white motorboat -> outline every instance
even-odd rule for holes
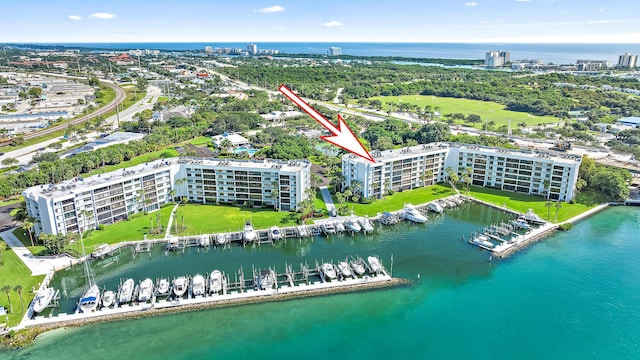
[[[403,211],[405,219],[406,219],[413,222],[420,223],[425,223],[428,219],[425,215],[421,214],[414,206],[410,204],[406,204],[404,207]]]
[[[357,218],[353,217],[346,221],[345,225],[348,230],[354,232],[358,232],[362,229],[359,223],[358,222]]]
[[[192,279],[191,290],[194,297],[198,296],[202,296],[205,295],[205,280],[203,276],[199,274],[196,274]]]
[[[161,278],[158,282],[156,291],[158,295],[163,296],[164,296],[168,295],[170,288],[170,282],[165,278]]]
[[[123,304],[123,303],[127,303],[133,300],[134,283],[133,279],[129,278],[122,284],[119,290],[118,295],[118,303]]]
[[[272,241],[278,240],[282,238],[282,233],[279,227],[276,226],[272,226],[269,230],[269,235]]]
[[[245,224],[243,232],[243,239],[247,242],[251,242],[257,239],[257,234],[253,228],[252,223],[248,220]]]
[[[173,294],[177,297],[181,297],[186,293],[188,286],[188,282],[186,277],[185,276],[181,276],[179,277],[174,279],[172,288]]]
[[[304,226],[298,226],[297,228],[299,236],[301,237],[305,237],[309,235],[307,228]]]
[[[153,292],[153,281],[149,278],[147,278],[141,282],[139,288],[138,295],[137,297],[139,302],[145,302],[151,300]]]
[[[115,304],[116,297],[116,293],[114,291],[108,290],[110,291],[105,291],[102,296],[102,307],[104,308],[108,308]]]
[[[338,276],[332,263],[323,263],[321,266],[321,270],[324,275],[326,279],[334,279]]]
[[[335,224],[336,232],[337,232],[341,233],[345,231],[345,227],[343,223],[344,222],[338,222]]]
[[[546,222],[540,217],[534,213],[532,209],[528,209],[527,213],[523,216],[522,217],[523,219],[529,223],[540,225],[544,224]]]
[[[208,247],[210,244],[210,239],[208,235],[200,235],[198,238],[198,246],[203,247]]]
[[[326,222],[320,225],[321,229],[325,234],[333,234],[336,232],[336,228],[334,224],[332,223]]]
[[[276,279],[276,276],[274,271],[270,269],[266,269],[268,270],[262,270],[259,277],[258,282],[259,288],[263,290],[270,289],[272,288],[275,283]]]
[[[55,288],[48,287],[39,291],[36,295],[33,300],[33,304],[32,308],[35,313],[39,313],[43,311],[51,302],[55,294]]]
[[[358,259],[353,259],[350,263],[350,265],[354,272],[358,275],[362,275],[365,273],[364,260],[361,258],[356,258]]]
[[[442,213],[444,209],[436,202],[430,202],[428,205],[428,209],[433,212],[438,213]]]
[[[353,274],[351,269],[349,265],[346,261],[341,261],[337,265],[341,275],[346,278],[349,277],[351,277]]]
[[[170,251],[177,251],[179,248],[179,239],[175,236],[171,236],[168,240],[166,245],[166,249]]]
[[[223,245],[227,243],[228,242],[228,238],[227,234],[218,234],[216,237],[216,244],[221,245]]]
[[[530,226],[524,218],[525,217],[518,217],[517,219],[513,220],[510,221],[511,224],[517,228],[522,229],[529,229],[530,227]]]
[[[362,218],[358,218],[358,222],[360,225],[363,231],[363,232],[368,233],[373,232],[374,228],[372,224],[368,218],[366,217],[360,217]]]
[[[100,290],[96,284],[93,284],[83,295],[80,300],[78,304],[78,310],[83,313],[88,313],[96,310],[97,307],[100,302]]]
[[[382,267],[380,262],[378,258],[374,256],[369,256],[367,260],[368,260],[369,265],[372,272],[372,273],[377,274],[381,272],[382,271]]]
[[[218,270],[215,270],[210,274],[209,279],[209,292],[213,294],[216,294],[220,292],[223,288],[223,277],[222,273]]]

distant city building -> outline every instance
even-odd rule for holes
[[[341,50],[343,50],[339,47],[330,47],[328,51],[328,56],[340,56],[341,54]]]
[[[581,71],[598,71],[607,69],[609,66],[609,62],[605,60],[591,60],[579,59],[576,63],[576,70]]]
[[[187,197],[190,202],[214,204],[236,204],[250,203],[256,206],[278,207],[282,211],[295,210],[300,202],[309,196],[311,162],[304,160],[277,161],[273,160],[247,161],[226,159],[182,159],[159,160],[86,178],[79,177],[59,183],[30,187],[23,191],[28,214],[35,218],[35,234],[66,234],[95,228],[100,224],[110,224],[126,219],[133,214],[158,210],[163,205],[171,201],[173,197]],[[277,189],[276,196],[271,194]]]
[[[137,49],[135,50],[129,50],[129,55],[136,56],[158,56],[160,52],[158,51],[160,50],[153,50],[145,49],[143,50]]]
[[[213,48],[210,46],[205,46],[205,53],[209,54],[213,53]]]
[[[631,68],[636,67],[638,56],[639,55],[632,54],[628,52],[624,54],[619,56],[618,67]]]
[[[398,191],[408,190],[439,182],[445,182],[448,177],[446,169],[450,168],[461,177],[467,169],[471,169],[471,179],[473,185],[543,196],[553,200],[569,201],[574,197],[578,171],[581,161],[581,156],[556,153],[547,151],[532,152],[454,143],[433,143],[387,151],[373,151],[374,163],[351,154],[344,155],[342,159],[342,171],[345,187],[358,182],[364,198],[378,198],[389,190]]]
[[[488,67],[500,67],[504,65],[510,61],[510,52],[507,51],[497,50],[486,51],[485,58],[485,65]]]
[[[256,55],[258,52],[257,45],[252,43],[252,44],[247,45],[247,52],[251,55]]]

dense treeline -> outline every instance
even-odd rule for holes
[[[480,65],[484,64],[484,59],[454,59],[432,58],[411,57],[395,56],[360,56],[350,55],[328,56],[317,54],[293,54],[282,53],[274,56],[274,57],[295,58],[304,58],[321,60],[325,60],[329,59],[333,60],[337,59],[346,60],[352,60],[359,61],[363,60],[381,62],[406,62],[428,64],[437,64],[450,66],[463,65]]]
[[[540,115],[567,117],[570,110],[593,110],[598,118],[610,114],[622,116],[640,115],[640,98],[616,91],[606,91],[599,89],[603,85],[625,88],[640,89],[640,84],[637,80],[605,76],[601,77],[576,76],[556,73],[540,75],[495,71],[484,71],[468,69],[386,63],[339,65],[341,64],[301,65],[293,66],[282,61],[267,63],[249,59],[235,68],[220,68],[227,75],[274,89],[281,84],[286,84],[303,96],[324,101],[332,99],[337,88],[343,87],[342,100],[361,99],[376,96],[392,96],[417,94],[491,101],[503,104],[506,109]],[[578,85],[588,85],[598,87],[598,89],[583,88]],[[577,86],[560,86],[556,84],[572,84]]]
[[[589,188],[593,189],[607,196],[609,201],[621,202],[626,200],[629,195],[629,188],[628,184],[632,181],[632,177],[629,171],[623,168],[611,167],[595,163],[594,159],[584,156],[579,171],[579,179],[576,185],[577,189]]]

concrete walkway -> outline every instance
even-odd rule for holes
[[[175,214],[178,208],[179,204],[176,204],[172,210],[170,216],[167,226],[165,234],[165,238],[169,238],[171,234],[170,233],[171,227],[174,217]]]
[[[325,186],[321,186],[320,188],[323,199],[326,205],[327,210],[329,214],[336,213],[337,215],[337,210],[333,202],[333,200],[329,191],[327,187]]]
[[[57,270],[65,268],[72,264],[77,263],[78,260],[68,255],[48,256],[43,256],[35,257],[21,242],[13,233],[14,229],[11,229],[4,232],[0,233],[0,237],[7,243],[29,269],[32,273],[32,276],[41,275],[45,275],[49,273],[53,270]]]

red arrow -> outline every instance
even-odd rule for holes
[[[369,153],[363,146],[359,140],[345,122],[340,114],[338,114],[338,127],[326,119],[308,104],[284,85],[281,85],[278,90],[292,101],[299,107],[333,134],[332,136],[322,136],[321,138],[326,141],[338,146],[344,149],[372,162],[376,162]]]

